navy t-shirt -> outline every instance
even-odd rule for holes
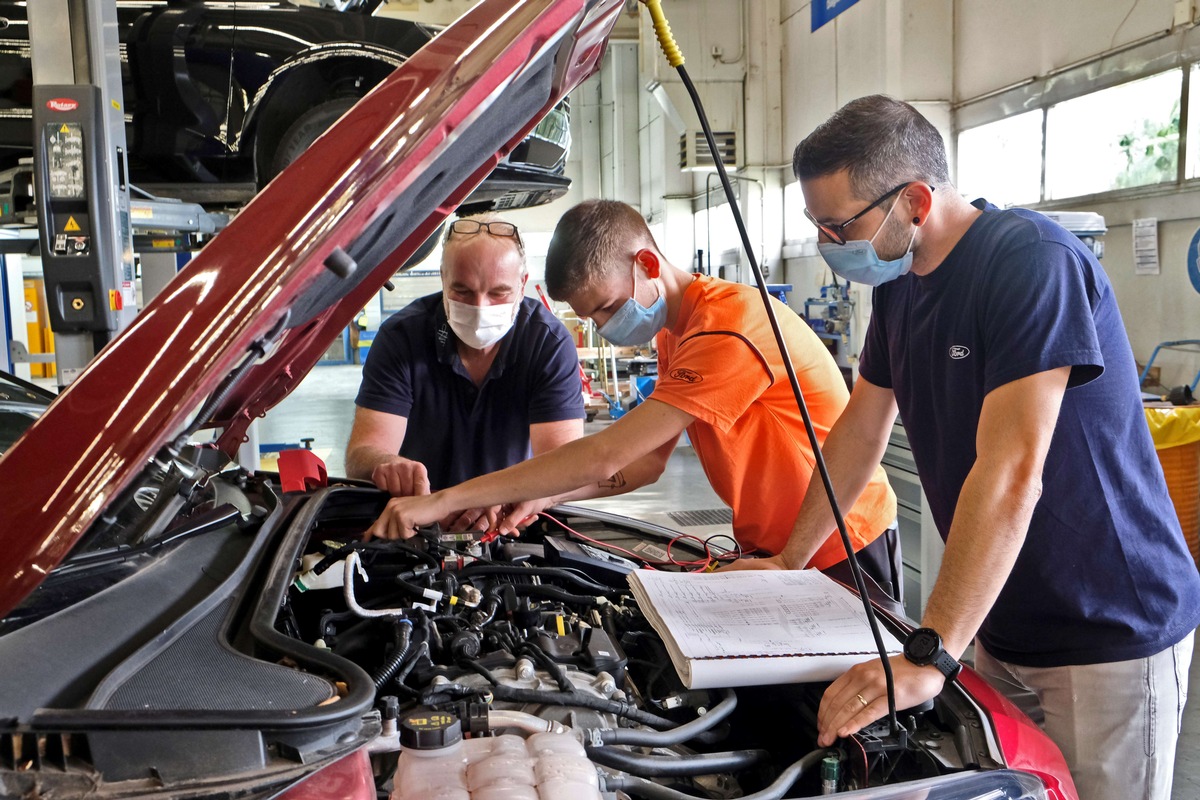
[[[533,424],[584,418],[577,352],[563,324],[541,304],[529,297],[522,300],[513,328],[503,337],[491,368],[479,388],[471,380],[457,352],[457,340],[446,319],[441,292],[418,299],[383,322],[369,349],[356,404],[361,407],[408,418],[400,455],[425,464],[433,491],[516,464],[530,456],[529,427]]]
[[[1043,492],[1035,507],[1026,540],[1009,577],[978,635],[985,647],[998,659],[1025,666],[1041,667],[1110,662],[1145,657],[1174,644],[1200,623],[1200,578],[1188,552],[1145,421],[1135,364],[1111,285],[1092,253],[1074,236],[1039,213],[1019,209],[1001,210],[976,200],[983,212],[936,270],[924,277],[911,274],[877,287],[859,370],[864,379],[894,392],[931,513],[943,538],[947,537],[963,483],[975,460],[976,431],[984,398],[993,389],[1023,377],[1068,365],[1072,370],[1043,470]]]

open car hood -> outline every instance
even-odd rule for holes
[[[216,445],[231,456],[244,439],[247,426],[292,391],[353,317],[556,102],[596,69],[623,0],[483,0],[382,82],[260,194],[90,364],[0,461],[0,485],[6,487],[6,502],[0,505],[0,545],[6,561],[0,577],[0,616],[9,611],[42,581],[149,461],[201,421],[223,430]]]

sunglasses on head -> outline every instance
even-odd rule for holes
[[[447,241],[453,234],[472,235],[477,234],[482,230],[486,230],[490,235],[514,238],[520,243],[520,237],[517,227],[512,223],[501,221],[484,222],[472,219],[459,219],[451,223],[447,231],[446,237]]]

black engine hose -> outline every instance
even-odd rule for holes
[[[635,729],[592,729],[585,731],[585,741],[598,741],[606,746],[616,744],[663,747],[683,743],[711,729],[731,714],[737,706],[737,695],[732,689],[723,689],[723,699],[707,713],[689,722],[666,731],[651,731]]]
[[[419,549],[400,540],[389,540],[381,543],[386,545],[386,551],[399,551],[419,559],[434,571],[439,571],[443,568],[439,560],[429,553]],[[385,576],[389,570],[396,569],[388,565],[378,565],[378,569],[382,570]],[[411,570],[411,567],[405,566],[403,570]],[[375,541],[361,544],[376,544]],[[370,548],[374,549],[385,549],[383,548]]]
[[[413,626],[410,620],[400,618],[396,623],[395,645],[391,655],[383,665],[373,676],[373,682],[377,690],[381,689],[395,674],[405,660],[411,643]]]
[[[576,689],[567,675],[565,668],[548,655],[542,648],[532,641],[518,642],[512,652],[518,655],[527,654],[534,660],[541,664],[554,679],[560,690],[564,692],[572,692]]]
[[[491,690],[497,699],[514,702],[559,705],[572,705],[609,713],[657,728],[670,728],[676,724],[670,720],[644,711],[631,704],[620,701],[609,700],[575,691],[565,692],[549,692],[498,686]]]
[[[557,692],[515,688],[501,684],[487,689],[496,700],[513,703],[579,707],[612,714],[642,724],[658,728],[668,728],[674,725],[672,721],[644,711],[628,703],[609,700],[579,692]],[[434,707],[479,693],[479,689],[456,684],[445,684],[438,687],[436,691],[426,691],[421,698],[422,704]]]
[[[426,593],[428,590],[424,587],[415,584],[396,576],[392,580],[395,585],[407,594],[424,599],[430,599]],[[434,589],[433,591],[442,595],[442,599],[437,602],[447,601],[449,596],[440,590]]]
[[[599,612],[601,617],[602,627],[613,643],[620,642],[622,638],[617,630],[614,610],[612,604],[607,604],[602,606]]]
[[[430,651],[428,641],[422,641],[414,652],[408,658],[402,669],[395,675],[394,682],[397,686],[407,689],[404,682],[422,656],[428,656]]]
[[[625,775],[620,776],[604,775],[602,789],[606,792],[623,791],[630,795],[651,800],[698,800],[695,796],[675,790],[640,777]],[[820,749],[807,754],[786,768],[770,786],[758,792],[744,796],[741,800],[781,800],[802,775],[816,766],[825,756],[833,754],[832,750]]]
[[[588,607],[594,607],[599,603],[594,595],[581,595],[571,593],[562,588],[548,585],[514,585],[514,589],[516,596],[531,596],[552,599],[567,604]]]
[[[473,672],[481,676],[493,686],[499,685],[499,679],[488,669],[474,660],[464,659],[458,663],[458,666],[466,671]]]
[[[646,755],[611,747],[588,747],[587,752],[588,758],[595,763],[642,777],[682,777],[739,771],[765,762],[771,758],[768,751],[760,749],[728,751],[715,753],[661,756]]]
[[[555,578],[572,582],[579,587],[598,594],[616,594],[620,591],[593,581],[571,570],[553,567],[523,567],[514,565],[477,562],[461,569],[459,573],[464,579],[478,575],[501,575]]]

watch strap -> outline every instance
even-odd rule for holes
[[[962,669],[962,665],[956,659],[943,649],[939,649],[933,660],[933,665],[945,676],[947,680],[954,680]]]

